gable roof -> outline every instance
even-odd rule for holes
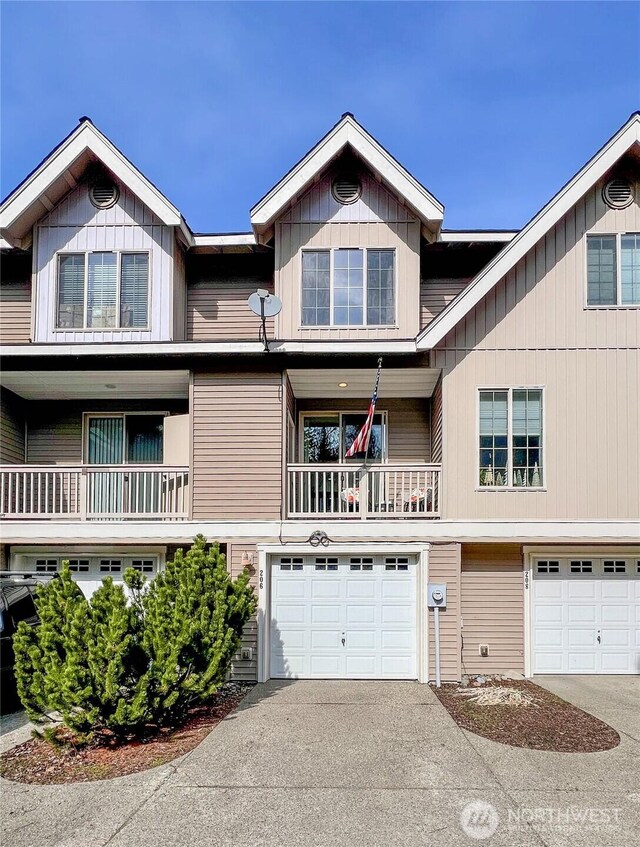
[[[425,188],[383,147],[359,124],[352,114],[346,112],[333,128],[252,208],[250,213],[251,223],[259,241],[269,238],[271,225],[279,215],[312,181],[333,160],[349,145],[357,154],[416,214],[432,231],[437,232],[443,219],[444,206]]]
[[[78,126],[58,145],[45,158],[5,199],[0,206],[0,235],[11,244],[19,247],[35,222],[55,205],[70,189],[74,187],[89,163],[97,159],[139,198],[165,225],[181,227],[187,241],[191,240],[190,232],[180,212],[93,124],[89,118],[82,117]]]
[[[634,144],[640,144],[640,112],[635,112],[619,130],[592,158],[532,219],[467,286],[464,291],[443,310],[417,337],[417,349],[431,349],[445,337],[459,322],[526,254],[572,207],[596,182],[603,177]]]

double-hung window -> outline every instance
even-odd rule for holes
[[[58,258],[57,304],[56,327],[60,329],[87,329],[146,328],[148,323],[149,277],[149,254],[145,252],[123,252],[97,251],[82,253],[60,254]]]
[[[302,326],[351,326],[392,325],[395,321],[395,251],[391,249],[363,249],[340,248],[323,250],[305,250],[302,254]]]
[[[543,486],[543,467],[542,390],[538,388],[479,390],[479,486],[484,487],[527,487],[534,488]]]
[[[591,235],[587,237],[587,306],[640,306],[640,233],[619,233],[610,235]]]

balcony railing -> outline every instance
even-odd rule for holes
[[[188,484],[189,472],[187,467],[126,465],[41,466],[33,465],[0,465],[0,515],[7,519],[136,520],[147,519],[183,519],[188,517]]]
[[[396,519],[439,517],[441,465],[392,465],[386,464],[363,466],[348,464],[290,464],[287,471],[288,481],[287,514],[289,518]]]

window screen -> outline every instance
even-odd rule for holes
[[[87,327],[111,328],[116,326],[117,271],[117,255],[113,253],[90,253],[88,259]]]
[[[146,327],[148,322],[148,287],[149,259],[147,253],[126,253],[121,256],[120,326],[122,327]]]
[[[84,324],[85,254],[59,256],[58,277],[58,301],[57,328],[82,328]]]

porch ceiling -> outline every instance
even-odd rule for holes
[[[177,399],[188,398],[189,378],[189,370],[98,371],[94,369],[80,372],[64,371],[3,371],[0,379],[1,385],[27,400],[110,399]]]
[[[295,395],[297,399],[363,398],[370,398],[375,377],[375,369],[291,369],[287,371]],[[382,368],[378,397],[383,398],[430,398],[440,373],[440,369],[416,368]],[[347,383],[347,387],[339,387],[341,382]]]

